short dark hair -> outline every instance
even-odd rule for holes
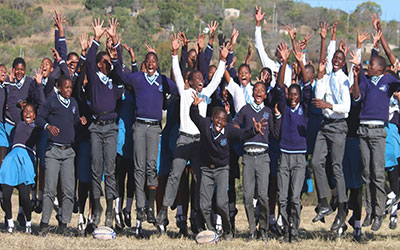
[[[341,50],[336,50],[334,54],[338,53],[342,54],[342,55],[344,59],[346,58],[345,53]]]
[[[195,73],[199,72],[202,73],[200,71],[196,70],[190,70],[189,76],[188,77],[188,81],[191,81],[192,80]]]
[[[239,72],[242,67],[247,67],[249,71],[250,74],[251,72],[251,70],[249,65],[247,64],[241,64],[238,69]]]
[[[152,52],[148,52],[145,57],[145,62],[147,60],[150,55],[152,55],[156,57],[157,63],[158,61],[158,57],[156,53]]]
[[[51,65],[51,67],[53,67],[53,63],[52,59],[49,58],[49,57],[45,57],[42,59],[42,63],[44,60],[49,60],[49,61]],[[0,66],[1,66],[1,65],[0,64]]]
[[[96,64],[100,62],[102,60],[103,56],[107,55],[108,53],[104,51],[99,52],[96,56]]]
[[[67,60],[70,59],[71,56],[75,56],[79,58],[79,55],[75,52],[70,52],[69,54],[68,52],[67,59]]]
[[[260,71],[260,75],[261,73],[261,72],[265,70],[272,76],[272,70],[271,69],[267,67],[263,67]]]
[[[217,113],[222,112],[226,114],[227,116],[227,112],[226,111],[223,107],[217,106],[212,109],[211,118],[213,118]]]
[[[14,69],[18,64],[22,64],[25,68],[26,67],[26,63],[24,59],[20,57],[18,57],[14,59],[12,66]]]
[[[264,82],[259,81],[254,84],[254,88],[258,85],[262,85],[264,87],[265,91],[267,91],[267,87]]]
[[[311,64],[307,64],[306,66],[305,64],[305,69],[309,69],[308,68],[312,69],[313,73],[315,73],[315,69],[313,65]]]
[[[296,84],[291,84],[288,89],[288,92],[293,88],[297,89],[300,95],[301,93],[301,89],[300,85]]]
[[[385,58],[379,55],[376,55],[371,57],[371,61],[375,59],[376,60],[377,60],[378,65],[382,67],[384,71],[386,68],[386,64],[387,66]]]
[[[57,83],[58,85],[56,86],[61,87],[64,82],[68,81],[68,80],[72,82],[72,81],[69,77],[65,75],[62,75],[58,78]]]

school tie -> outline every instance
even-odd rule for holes
[[[342,97],[340,91],[339,93],[339,88],[338,88],[336,80],[337,76],[336,77],[336,72],[332,72],[330,79],[330,86],[334,97],[337,102],[338,103],[342,103]]]
[[[382,76],[373,76],[371,77],[371,81],[374,85],[378,85],[377,84],[379,81],[381,77]]]
[[[47,82],[45,78],[42,78],[42,85],[45,86],[46,86]]]
[[[248,92],[246,87],[243,88],[243,89],[246,103],[249,104],[253,103],[252,102],[251,98]]]
[[[201,93],[199,93],[199,98],[204,98],[204,101],[207,103],[205,104],[210,104],[211,102],[211,98]]]

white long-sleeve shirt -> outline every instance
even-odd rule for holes
[[[338,119],[347,118],[349,113],[351,104],[350,94],[349,79],[341,69],[334,73],[327,74],[326,73],[322,79],[316,80],[315,95],[316,98],[321,99],[333,105],[331,109],[326,108],[322,110],[324,117],[331,119]],[[338,90],[341,97],[342,97],[342,101],[339,103],[334,96],[331,87],[331,80],[336,81]]]
[[[279,69],[281,65],[282,64],[278,62],[271,59],[265,51],[265,49],[263,44],[262,37],[261,26],[256,26],[255,33],[255,47],[258,53],[260,59],[263,66],[264,67],[270,68],[272,72],[272,79],[271,84],[272,88],[276,83],[276,80],[274,74],[274,72],[279,72]],[[287,65],[285,71],[284,83],[288,88],[291,84],[292,76],[292,67],[289,65]]]
[[[234,81],[232,77],[231,77],[228,85],[226,88],[228,91],[232,96],[236,114],[240,111],[242,107],[246,105],[246,100],[244,92],[244,87],[247,91],[251,98],[252,102],[254,102],[253,91],[253,87],[249,82],[246,86],[246,87],[239,85]]]
[[[189,111],[190,111],[190,107],[193,102],[193,94],[197,92],[193,88],[185,89],[185,83],[180,69],[178,56],[174,55],[172,58],[172,68],[178,90],[180,97],[180,131],[188,134],[195,135],[200,133],[197,127],[190,118]],[[206,87],[202,89],[201,93],[209,98],[217,88],[223,76],[225,69],[225,62],[220,61],[217,69],[210,83]],[[207,111],[207,104],[205,100],[198,105],[200,115],[205,118]]]

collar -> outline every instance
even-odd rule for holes
[[[290,108],[291,112],[296,112],[298,109],[300,105],[300,101],[296,106],[296,107],[292,109],[293,108]]]
[[[377,84],[383,76],[383,74],[382,74],[378,76],[371,76],[371,81],[374,85],[378,85]]]
[[[70,102],[70,99],[64,98],[61,94],[57,93],[57,97],[60,103],[66,108],[68,108],[70,104],[71,100]]]
[[[154,85],[159,86],[159,85],[156,81],[159,75],[158,71],[154,71],[156,72],[151,76],[147,74],[149,73],[145,72],[144,74],[145,78],[150,85],[156,84]]]
[[[15,86],[19,89],[23,86],[26,79],[26,74],[21,80],[15,83]]]
[[[341,69],[337,70],[336,72],[334,71],[333,70],[331,75],[336,77],[337,76],[341,76],[339,75],[344,74],[343,70]]]
[[[255,101],[250,104],[250,105],[254,111],[258,112],[257,113],[262,110],[265,106],[263,102],[260,104],[256,104]]]
[[[98,76],[101,82],[105,85],[109,83],[109,81],[112,81],[112,79],[111,79],[106,75],[99,71],[95,73],[98,75]]]
[[[215,140],[222,134],[224,134],[225,130],[225,128],[222,129],[220,133],[219,131],[218,135],[214,128],[213,123],[214,122],[211,122],[210,126],[210,130],[211,129],[214,140]]]
[[[43,76],[42,81],[43,86],[46,86],[47,82],[48,82],[48,78],[44,78]]]

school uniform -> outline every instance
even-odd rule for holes
[[[2,207],[4,210],[6,215],[6,219],[12,219],[11,197],[14,187],[19,188],[19,196],[20,206],[22,206],[26,217],[26,221],[31,221],[32,205],[30,201],[30,195],[31,185],[34,184],[35,173],[34,166],[36,162],[35,152],[33,148],[40,134],[40,130],[35,126],[35,122],[28,124],[22,121],[16,124],[16,134],[13,140],[13,144],[11,150],[4,159],[0,169],[0,183],[2,187],[3,195],[3,202]]]
[[[112,60],[116,73],[123,83],[131,85],[135,93],[136,105],[136,121],[133,126],[134,156],[134,164],[135,168],[134,173],[136,192],[137,197],[136,202],[137,209],[144,209],[146,198],[144,191],[144,186],[147,178],[147,186],[158,186],[157,173],[157,161],[161,128],[162,113],[164,93],[169,93],[176,94],[177,92],[175,83],[170,79],[156,72],[151,77],[147,73],[137,72],[129,74],[122,72],[122,68],[121,63],[117,60]],[[118,43],[115,47],[119,48]],[[119,53],[119,58],[121,57]]]
[[[348,130],[346,121],[351,103],[350,98],[348,77],[340,70],[328,74],[324,75],[322,79],[316,80],[315,97],[332,104],[333,109],[323,109],[322,111],[324,118],[321,128],[318,133],[316,139],[312,161],[312,166],[314,171],[319,198],[321,199],[329,197],[331,194],[325,169],[325,160],[329,150],[329,155],[332,165],[332,169],[338,192],[338,199],[339,203],[345,203],[347,199],[343,173],[342,166],[342,162],[344,153],[347,130]]]
[[[105,191],[105,196],[107,200],[111,200],[117,197],[115,177],[115,162],[117,146],[118,132],[117,117],[116,108],[117,100],[121,98],[123,89],[123,85],[117,85],[110,77],[105,75],[99,71],[96,62],[96,56],[100,43],[94,40],[91,47],[88,52],[86,59],[86,70],[88,81],[86,88],[88,92],[88,98],[93,115],[93,121],[89,127],[91,143],[92,167],[92,184],[93,196],[95,200],[99,200],[102,193],[101,182],[104,173]]]
[[[268,226],[269,213],[268,198],[269,164],[270,161],[268,153],[269,143],[269,137],[271,133],[277,136],[277,133],[280,121],[273,118],[274,116],[270,108],[265,106],[263,102],[259,105],[253,102],[252,104],[248,104],[242,108],[236,116],[234,120],[240,127],[247,130],[253,128],[253,116],[258,122],[263,118],[266,123],[267,121],[266,130],[263,131],[264,135],[258,134],[250,138],[245,140],[243,145],[244,149],[244,154],[242,159],[243,171],[243,196],[247,218],[249,223],[250,233],[253,234],[256,230],[256,224],[254,214],[253,200],[255,188],[258,190],[258,198],[260,206],[260,215],[259,217],[260,229],[267,230]]]
[[[394,91],[398,90],[400,86],[399,81],[390,74],[370,77],[365,75],[362,66],[358,76],[359,82],[360,93],[359,97],[356,101],[361,103],[360,120],[360,126],[357,132],[360,137],[360,144],[361,158],[364,166],[363,175],[363,181],[367,186],[371,182],[373,183],[371,192],[372,196],[372,202],[376,204],[373,212],[376,216],[380,216],[384,215],[386,198],[384,186],[385,186],[385,139],[387,135],[384,124],[388,123],[390,98]]]
[[[77,125],[80,119],[77,101],[72,97],[69,99],[63,97],[59,94],[54,96],[51,96],[39,110],[39,115],[37,121],[38,126],[46,130],[48,125],[56,126],[60,130],[59,134],[55,137],[49,133],[49,138],[48,147],[45,156],[45,180],[43,202],[43,212],[41,222],[45,224],[49,223],[53,207],[53,203],[56,196],[58,179],[60,178],[63,197],[62,202],[62,216],[61,223],[66,224],[70,223],[74,201],[75,179],[74,159],[75,153],[72,147],[75,136],[75,130],[74,126]]]

